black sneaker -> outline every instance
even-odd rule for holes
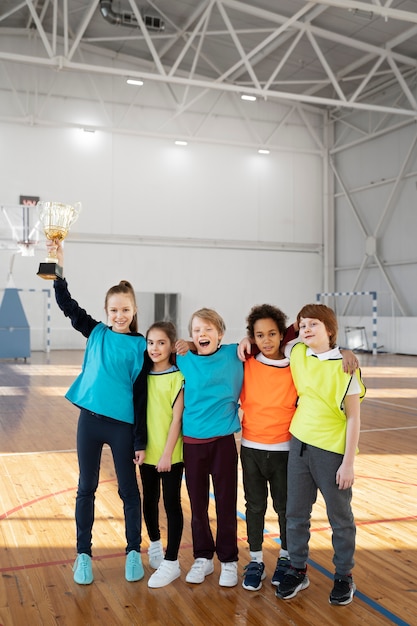
[[[282,581],[287,573],[291,563],[289,558],[285,557],[278,557],[276,568],[271,580],[271,584],[275,586],[279,586]]]
[[[285,600],[293,598],[300,590],[306,589],[309,585],[309,580],[306,571],[306,569],[302,570],[290,566],[287,573],[274,594],[278,597]]]
[[[348,575],[344,576],[339,576],[335,577],[334,582],[334,586],[330,594],[329,599],[330,604],[335,605],[346,605],[352,603],[353,596],[356,590],[356,586],[353,580],[352,575]]]
[[[262,581],[266,576],[264,563],[262,562],[251,561],[244,569],[244,579],[242,583],[243,588],[248,590],[255,591],[259,590],[262,586]]]

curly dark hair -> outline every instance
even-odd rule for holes
[[[284,335],[287,327],[287,316],[278,308],[272,305],[266,304],[257,305],[252,308],[247,318],[247,333],[250,339],[254,339],[254,325],[258,320],[271,318],[275,322],[281,335]]]

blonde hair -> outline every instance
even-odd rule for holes
[[[223,319],[215,310],[207,308],[202,308],[192,314],[189,323],[188,328],[190,336],[192,335],[192,323],[194,318],[197,317],[210,322],[215,326],[219,333],[223,336],[227,328]]]

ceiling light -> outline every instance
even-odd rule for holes
[[[270,154],[270,151],[267,149],[259,149],[258,152],[260,154]]]
[[[182,146],[186,146],[189,144],[185,141],[181,140],[176,140],[175,143],[175,145]]]
[[[131,85],[141,86],[144,84],[142,80],[137,79],[133,79],[129,78],[126,82]]]
[[[241,99],[245,101],[250,101],[252,102],[257,100],[256,96],[244,94],[242,96],[241,94]]]
[[[356,8],[354,9],[349,9],[349,11],[353,13],[356,17],[367,20],[371,20],[373,17],[373,12],[371,11]]]

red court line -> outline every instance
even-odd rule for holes
[[[54,497],[61,494],[76,490],[78,487],[69,487],[69,488],[41,496],[40,497],[18,506],[4,513],[0,514],[0,520],[7,518],[14,513],[27,507],[35,504],[51,497]],[[417,487],[417,483],[412,483],[394,479],[359,475],[358,474],[357,478],[387,482],[409,486],[413,486]],[[411,517],[399,518],[394,518],[385,520],[377,521],[363,522],[370,524],[377,523],[381,523],[381,521],[407,521],[416,517],[411,515]],[[115,482],[116,478],[99,481],[99,485],[111,482]]]
[[[2,514],[0,514],[0,520],[5,519],[14,513],[21,510],[38,503],[44,500],[61,494],[70,492],[75,491],[78,487],[71,487],[62,490],[41,496],[33,500],[27,502],[14,508],[9,510]],[[110,482],[113,482],[117,479],[113,478],[98,482],[102,484]]]
[[[381,524],[388,523],[395,523],[409,521],[417,520],[417,515],[413,515],[400,518],[382,518],[375,520],[371,520],[359,522],[355,521],[356,528],[357,527],[371,525]],[[310,529],[311,532],[320,532],[328,530],[331,530],[331,526],[325,526],[327,527],[313,528]]]
[[[360,475],[355,475],[355,478],[358,479],[374,480],[378,481],[394,483],[395,484],[399,484],[407,486],[412,486],[417,487],[417,483],[409,482],[407,482],[397,479],[379,477]]]
[[[68,559],[44,562],[10,566],[0,568],[0,574],[8,572],[15,572],[25,570],[34,569],[52,566],[67,565],[72,565],[74,561],[74,558]],[[106,555],[96,556],[93,557],[93,561],[100,561],[108,559],[119,558],[127,556],[125,552],[119,552]],[[181,544],[180,549],[183,550],[192,548],[192,544]],[[140,552],[142,553],[147,553],[147,548],[142,548]],[[243,539],[239,539],[239,541],[243,541]]]
[[[0,520],[5,519],[17,512],[51,497],[70,492],[75,491],[78,487],[72,487],[45,495],[18,506],[0,515]],[[73,559],[54,561],[2,568],[0,568],[0,573],[51,566],[54,566],[73,563]],[[356,526],[361,526],[400,522],[417,520],[417,515],[396,518],[383,518],[360,522],[356,522]],[[383,481],[412,486],[417,486],[416,484],[387,478],[364,476],[358,476],[358,478]],[[110,558],[125,556],[125,553],[117,553],[93,558],[98,561]],[[331,529],[330,525],[318,528],[312,528],[310,532],[323,532]],[[279,533],[264,533],[264,538],[279,538]],[[116,481],[116,477],[99,482],[99,484],[103,484]],[[238,537],[238,542],[247,541],[247,537]],[[182,549],[192,547],[192,544],[185,546],[181,546]],[[142,548],[141,552],[145,552]]]

